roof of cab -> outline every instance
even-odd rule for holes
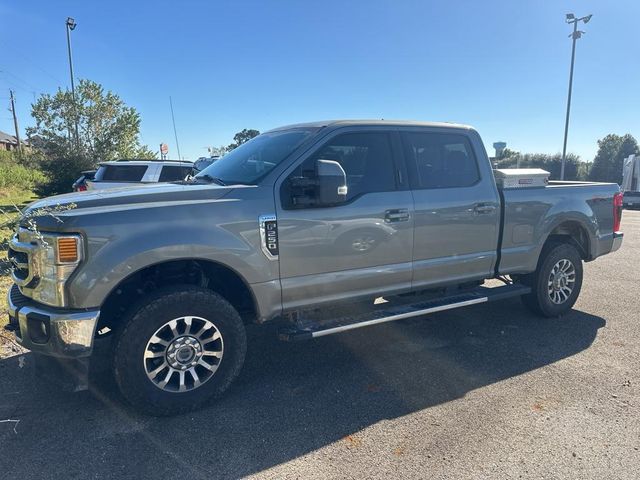
[[[449,128],[473,130],[473,127],[468,125],[445,122],[429,122],[405,120],[363,119],[365,120],[351,119],[343,119],[341,120],[335,120],[321,121],[293,124],[276,128],[268,131],[275,131],[296,128],[311,128],[332,127],[355,126],[413,126],[432,127]]]
[[[183,160],[118,160],[112,161],[100,162],[99,165],[102,166],[112,165],[123,166],[131,165],[132,166],[141,165],[158,164],[176,166],[192,166],[194,162]]]

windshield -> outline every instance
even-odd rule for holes
[[[268,173],[288,156],[309,137],[319,129],[317,128],[297,128],[264,133],[254,138],[231,151],[196,175],[195,179],[208,180],[215,179],[226,185],[237,184],[254,184]]]

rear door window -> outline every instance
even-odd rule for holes
[[[102,165],[96,173],[95,180],[100,181],[127,182],[137,182],[141,181],[148,167],[147,165]]]
[[[405,155],[408,162],[412,189],[458,188],[472,186],[480,180],[480,176],[475,155],[469,140],[465,135],[423,132],[402,132]]]
[[[184,180],[185,177],[191,173],[192,169],[191,167],[181,166],[163,166],[158,182],[168,182]]]

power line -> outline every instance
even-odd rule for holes
[[[30,56],[23,52],[21,52],[17,57],[21,59],[26,60],[29,65],[36,68],[49,77],[54,80],[55,80],[58,85],[63,85],[63,82],[57,77],[50,72],[39,66],[37,62]],[[5,42],[0,42],[0,46],[6,50],[10,50]]]
[[[23,79],[17,75],[7,70],[3,69],[4,70],[0,70],[0,74],[1,73],[7,74],[13,77],[20,82],[27,86],[31,91],[38,90],[40,90],[39,89],[30,83]]]

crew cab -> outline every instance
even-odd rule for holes
[[[546,171],[493,170],[479,134],[470,127],[456,124],[382,121],[330,121],[287,126],[263,133],[220,158],[190,181],[117,190],[63,195],[38,201],[30,206],[8,248],[15,282],[9,293],[9,327],[23,346],[77,374],[77,385],[86,387],[86,372],[100,345],[108,344],[112,372],[123,397],[139,410],[157,416],[192,410],[227,390],[242,368],[247,347],[246,324],[276,324],[281,340],[298,341],[372,325],[515,296],[540,315],[557,318],[571,309],[580,293],[584,263],[619,249],[623,238],[620,228],[622,197],[616,184],[549,181]]]

